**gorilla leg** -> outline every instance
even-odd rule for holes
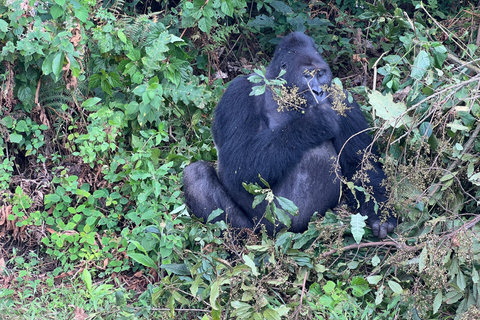
[[[212,211],[220,208],[225,212],[211,221],[212,223],[223,220],[230,224],[234,228],[248,228],[253,229],[254,225],[253,223],[238,206],[227,193],[225,189],[219,180],[216,172],[212,165],[203,161],[201,161],[190,164],[185,168],[183,177],[184,181],[184,186],[185,202],[196,217],[202,218],[205,224]]]

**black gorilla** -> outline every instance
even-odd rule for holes
[[[285,37],[277,47],[272,61],[265,71],[268,79],[276,78],[282,69],[287,71],[282,77],[289,87],[297,86],[307,103],[294,109],[280,112],[270,90],[260,96],[250,96],[252,85],[247,76],[236,78],[225,92],[215,111],[215,120],[212,130],[218,153],[218,176],[211,164],[201,161],[188,165],[184,171],[184,187],[186,203],[195,215],[206,220],[212,211],[220,207],[225,212],[214,220],[225,220],[232,226],[238,228],[254,228],[259,218],[270,234],[283,226],[275,226],[264,218],[265,205],[252,209],[253,196],[243,188],[242,182],[250,183],[259,182],[259,175],[269,183],[275,195],[290,199],[299,207],[299,214],[291,218],[291,232],[305,231],[312,216],[315,212],[323,215],[327,209],[335,207],[339,201],[341,184],[333,167],[336,158],[340,153],[341,174],[351,181],[360,166],[362,155],[373,141],[365,131],[368,125],[357,103],[345,101],[348,109],[345,116],[337,114],[331,107],[332,100],[322,89],[322,85],[330,85],[332,77],[330,69],[316,49],[313,39],[297,31]],[[354,207],[359,200],[361,214],[368,216],[368,222],[376,236],[383,238],[396,227],[396,220],[391,216],[383,223],[375,212],[373,199],[366,202],[363,193],[356,191],[356,198],[347,190],[349,201]],[[377,202],[382,204],[386,199],[386,190],[381,184],[385,175],[379,163],[373,163],[373,169],[369,170],[366,182]]]

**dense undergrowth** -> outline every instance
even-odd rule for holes
[[[0,319],[17,319],[42,317],[56,319],[141,319],[480,319],[479,167],[480,129],[479,11],[472,2],[434,1],[423,2],[391,1],[373,5],[363,1],[335,1],[329,2],[216,0],[212,1],[112,2],[57,0],[52,2],[8,0],[0,3],[0,244]],[[313,220],[304,234],[282,233],[275,238],[248,232],[243,243],[234,242],[225,223],[203,224],[189,214],[182,200],[182,169],[193,160],[217,160],[210,130],[213,109],[231,79],[268,63],[279,37],[291,31],[303,31],[313,37],[335,75],[354,93],[370,121],[389,179],[392,206],[399,219],[398,229],[387,241],[379,242],[366,227],[360,241],[354,233],[346,207]]]

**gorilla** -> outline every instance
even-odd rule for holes
[[[346,110],[344,115],[338,114],[332,107],[333,99],[324,89],[331,84],[332,72],[317,50],[313,39],[302,33],[295,32],[285,36],[277,47],[272,60],[266,69],[266,79],[275,79],[283,69],[287,87],[297,87],[305,103],[286,110],[280,110],[271,90],[267,89],[264,94],[257,96],[250,95],[253,85],[245,75],[232,81],[216,108],[212,131],[218,154],[218,174],[210,163],[201,161],[190,164],[183,170],[185,202],[194,215],[206,221],[211,212],[219,208],[225,211],[212,221],[224,220],[235,228],[254,228],[263,224],[270,235],[286,226],[280,224],[275,226],[264,217],[266,204],[252,208],[254,196],[246,191],[241,183],[260,183],[260,176],[269,183],[275,196],[281,196],[293,201],[299,210],[299,214],[291,217],[290,232],[301,232],[306,230],[309,222],[315,212],[322,215],[329,209],[338,205],[342,186],[337,174],[342,175],[350,181],[361,183],[355,175],[360,168],[364,154],[369,147],[375,153],[371,137],[366,133],[368,125],[356,101],[345,99]],[[386,178],[380,163],[373,161],[362,181],[371,196],[368,200],[363,192],[346,190],[348,204],[355,209],[359,203],[359,212],[366,217],[375,237],[384,238],[396,227],[396,219],[390,214],[383,221],[372,198],[380,205],[388,199],[382,181]],[[338,159],[339,166],[334,166]]]

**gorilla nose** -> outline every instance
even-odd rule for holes
[[[320,88],[314,88],[313,87],[312,92],[314,95],[314,96],[318,103],[319,102],[323,101],[326,97],[326,93]]]

